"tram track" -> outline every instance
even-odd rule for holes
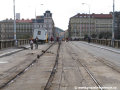
[[[64,58],[63,54],[60,55],[62,55],[62,59],[61,64],[62,62],[61,66],[62,64],[62,69],[61,73],[60,78],[58,89],[59,90],[60,90],[61,85],[63,77],[64,72],[64,68],[63,59]],[[63,51],[63,48],[61,48],[62,53]]]
[[[67,50],[67,51],[71,57],[72,60],[76,62],[76,64],[80,61],[79,60],[75,58],[78,56],[73,52],[72,53],[69,51],[71,48],[66,46]],[[81,66],[77,65],[75,65],[79,68],[78,69],[79,74],[82,78],[81,83],[80,81],[81,85],[83,81],[87,82],[84,78],[82,73],[79,67]],[[73,56],[74,53],[75,56]],[[80,62],[80,64],[81,64],[81,63]],[[86,84],[87,86],[87,83]]]
[[[53,75],[51,72],[52,77],[51,75],[48,81],[49,85],[48,83],[48,88],[43,89],[46,90],[78,90],[74,88],[79,87],[77,88],[81,87],[88,87],[88,88],[92,86],[89,86],[92,85],[94,86],[92,87],[97,87],[99,88],[96,90],[105,90],[101,88],[103,87],[102,86],[92,73],[87,67],[84,62],[83,64],[77,56],[76,51],[75,53],[73,49],[72,48],[72,47],[65,45],[64,45],[64,49],[66,50],[62,50],[63,48],[61,48],[61,64],[59,62],[60,66],[59,66],[56,74],[54,73]],[[65,63],[66,61],[67,58],[66,58],[65,57],[62,53],[62,52],[66,52],[67,53],[67,57],[68,57],[69,54],[69,59],[71,60],[67,60],[68,61],[72,62],[74,64],[70,64],[70,65],[69,67],[69,63],[67,67]],[[88,77],[87,79],[84,77],[85,73],[89,75],[86,76],[88,76],[92,79],[88,81]],[[69,72],[73,72],[73,74],[71,75],[66,74]],[[75,73],[77,74],[77,78],[75,79],[74,74],[76,77]],[[71,76],[74,76],[70,78],[67,78]],[[89,90],[93,90],[91,89],[86,89]],[[78,79],[77,81],[75,81],[75,80]],[[75,84],[74,82],[73,84],[74,80],[75,82]],[[84,67],[84,72],[83,70]],[[82,71],[81,69],[82,67]],[[55,76],[55,80],[54,78]],[[73,81],[71,81],[72,79]],[[95,84],[94,85],[93,84],[93,83]],[[88,83],[89,82],[89,84]]]
[[[88,68],[86,65],[82,64],[80,60],[77,61],[84,67],[84,68],[89,75],[95,83],[100,90],[105,90],[101,88],[103,87],[102,86],[92,73]]]
[[[52,71],[48,80],[45,86],[44,90],[50,90],[51,85],[52,87],[52,82],[53,80],[58,67],[58,62],[60,49],[61,42],[59,42],[58,49],[57,48],[57,53],[55,63],[53,67]]]
[[[17,74],[13,76],[8,80],[0,85],[0,89],[2,89],[9,85],[9,84],[14,82],[14,80],[15,80],[23,74],[29,69],[31,69],[29,68],[35,64],[33,63],[36,63],[39,58],[45,54],[43,53],[45,53],[52,47],[54,43],[50,45],[46,50],[42,51],[43,52],[39,55],[37,55],[37,57],[29,64],[23,69],[19,71],[17,72],[19,73],[15,73]]]
[[[71,54],[68,50],[68,52],[74,61],[76,61],[77,64],[78,62],[81,66],[82,64],[82,66],[91,78],[94,82],[98,88],[100,90],[105,90],[101,88],[103,87],[102,86],[96,78],[88,68],[87,65],[83,64],[79,58],[78,58],[76,53],[74,53],[75,55],[75,59],[74,56],[72,54],[72,52]],[[81,71],[80,68],[78,68],[81,75],[82,75]],[[69,48],[70,50],[70,47]],[[82,77],[83,77],[84,76],[82,76]],[[84,78],[84,80],[85,80],[85,79]]]
[[[107,68],[110,68],[106,66],[101,62],[99,62],[98,58],[95,58],[91,53],[87,52],[88,51],[83,49],[85,48],[81,48],[75,44],[74,44],[70,42],[61,45],[63,45],[63,48],[59,43],[59,47],[58,45],[55,45],[55,47],[50,49],[50,51],[47,51],[50,47],[45,50],[46,51],[42,50],[42,54],[38,55],[37,55],[36,59],[32,62],[23,70],[18,73],[15,77],[10,80],[10,82],[6,83],[6,86],[15,81],[17,82],[10,85],[11,86],[5,89],[7,90],[21,90],[21,87],[18,85],[21,83],[25,80],[27,81],[25,82],[24,82],[22,90],[63,90],[73,90],[77,87],[79,88],[77,89],[84,87],[89,88],[88,90],[93,90],[89,87],[93,87],[99,88],[96,90],[110,90],[102,88],[106,86],[106,84],[103,80],[105,79],[101,78],[103,74],[107,74],[102,70],[99,68],[105,68],[106,70],[110,70],[109,73],[116,73],[113,75],[118,74],[115,76],[118,76],[117,79],[118,79],[119,75],[116,71],[112,71],[112,70]],[[105,77],[107,81],[107,83],[110,81],[108,77]],[[27,85],[29,86],[30,84],[30,87],[28,89]],[[40,58],[40,62],[37,60]],[[44,55],[45,51],[47,53]],[[31,67],[33,69],[28,69]],[[39,83],[36,81],[37,79],[39,82]],[[113,78],[113,79],[110,80],[114,80],[114,76]],[[59,62],[58,64],[58,60],[59,58]],[[37,83],[37,87],[35,87],[36,85]],[[86,54],[87,56],[83,55]],[[37,63],[36,63],[37,61],[39,62]],[[19,77],[19,79],[16,78]],[[32,88],[33,85],[34,88]],[[32,89],[30,89],[31,86]],[[34,77],[37,76],[39,77]],[[25,78],[28,77],[27,79]],[[115,82],[118,83],[120,82]],[[12,88],[15,87],[14,89]],[[97,66],[98,64],[98,68]],[[98,73],[97,71],[98,69]],[[115,79],[116,81],[116,77]],[[30,82],[29,80],[30,78]],[[109,85],[111,85],[110,83]],[[39,89],[38,87],[39,85]],[[44,57],[41,57],[42,56]],[[37,74],[34,74],[35,73]],[[4,86],[3,87],[4,89]],[[1,90],[1,87],[0,89]],[[10,89],[11,88],[13,89]]]
[[[106,84],[109,84],[102,81],[105,81],[99,78],[101,77],[95,76],[98,74],[96,73],[95,75],[95,72],[93,72],[94,69],[91,70],[91,66],[87,64],[89,63],[85,62],[88,60],[82,60],[78,57],[76,60],[84,67],[86,71],[90,76],[96,84],[99,89],[100,90],[109,90],[107,89],[102,88],[105,87]],[[98,60],[94,62],[97,62],[98,61],[98,64],[100,62],[102,66],[103,63],[103,66],[109,69],[111,73],[117,73],[116,74],[119,75],[120,73],[119,68],[116,68],[116,65],[112,65],[114,64],[112,63],[107,60],[103,58],[98,57],[94,55],[93,54],[88,52],[82,48],[79,48],[81,47],[73,43],[71,43],[72,45],[76,47],[76,49],[79,49],[85,52],[86,52],[86,54],[91,55],[89,56],[94,58],[94,59]],[[103,69],[103,71],[101,70],[99,72],[108,74],[106,72],[105,73]],[[115,79],[115,77],[114,76],[115,74],[113,74],[113,77],[111,77]],[[116,84],[120,82],[119,81],[116,81]],[[118,84],[116,87],[112,86],[115,88],[118,86]],[[112,85],[112,80],[111,83]],[[115,90],[117,90],[116,88]],[[117,77],[116,79],[117,80]]]
[[[98,57],[94,55],[93,54],[88,52],[88,54],[95,58],[102,63],[112,69],[119,73],[120,73],[120,68],[116,67],[116,63],[115,65],[114,63],[107,60],[103,58]],[[87,51],[83,49],[74,44],[76,47],[81,49],[86,52]],[[111,51],[111,52],[113,51],[109,50],[107,51]],[[106,48],[105,50],[107,50]],[[115,51],[114,53],[116,53]],[[117,54],[119,54],[118,52]],[[73,43],[72,42],[72,44],[73,44]]]

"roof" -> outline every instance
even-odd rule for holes
[[[112,19],[112,14],[96,14],[92,13],[94,14],[90,14],[90,17],[101,19],[110,19],[108,18]],[[81,14],[79,13],[74,16],[70,18],[76,18],[85,17],[89,17],[89,14],[83,14],[85,13]]]
[[[51,13],[48,9],[45,13]]]
[[[93,14],[91,15],[95,18],[102,18],[100,19],[105,18],[110,19],[108,18],[112,19],[112,14]]]
[[[44,19],[32,19],[32,22],[34,23],[38,22],[36,23],[44,23]]]
[[[20,23],[18,22],[23,23],[32,23],[32,20],[26,19],[28,20],[21,19],[23,20],[16,20],[16,22],[17,22]]]
[[[88,17],[90,15],[88,14],[83,14],[85,13],[81,14],[79,13],[77,14],[71,18],[78,17],[86,17],[84,16]]]
[[[36,16],[36,19],[44,19],[44,16]]]

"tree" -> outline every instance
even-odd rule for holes
[[[99,39],[103,39],[101,38],[106,39],[111,38],[112,35],[111,32],[101,32],[99,35]]]
[[[92,38],[96,38],[98,36],[96,34],[92,34],[91,36]]]

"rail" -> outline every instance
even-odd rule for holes
[[[45,90],[50,90],[50,88],[52,84],[52,82],[54,78],[55,74],[57,70],[58,65],[58,61],[60,48],[61,43],[59,41],[59,46],[58,46],[56,58],[55,63],[50,76],[48,80],[44,89]]]
[[[112,44],[112,40],[110,39],[91,39],[91,41],[90,42],[93,43],[107,46],[116,48],[120,48],[120,40],[114,40],[113,46]],[[89,40],[85,39],[82,38],[78,40],[83,41],[89,42],[88,41]]]
[[[0,84],[0,89],[3,89],[4,88],[12,82],[18,77],[25,72],[33,65],[35,65],[33,64],[37,62],[37,58],[38,59],[42,56],[43,56],[44,53],[53,46],[54,43],[52,44],[43,52],[39,55],[37,55],[37,56],[28,66],[27,64],[27,68],[26,66],[23,70],[20,71],[14,76],[9,80],[1,85]]]
[[[11,47],[14,47],[15,45],[15,41],[13,40],[0,40],[0,49]],[[27,39],[18,39],[17,42],[17,46],[19,46],[29,44],[29,40]]]
[[[86,71],[91,78],[97,86],[99,90],[104,90],[102,87],[102,86],[92,73],[87,66],[87,65],[82,63],[81,61],[82,60],[78,58],[80,57],[74,58],[71,54],[71,57],[75,60],[81,65],[82,65],[82,66]],[[78,46],[76,44],[75,46],[78,48]],[[78,55],[76,52],[76,57]]]

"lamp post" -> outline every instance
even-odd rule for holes
[[[80,24],[80,38],[81,38],[81,24]],[[80,22],[81,23],[81,22]]]
[[[115,12],[114,14],[115,8],[115,0],[113,0],[113,16],[112,29],[112,45],[114,48],[114,38],[115,40],[114,35],[115,22]]]
[[[17,44],[16,41],[16,22],[15,9],[15,0],[13,0],[13,6],[14,18],[14,36],[15,46]]]
[[[90,36],[90,5],[86,3],[82,3],[83,5],[86,4],[88,6],[89,10],[89,38]]]
[[[35,10],[35,17],[36,29],[37,27],[37,20],[36,11],[36,7]],[[41,6],[45,4],[40,4]]]

